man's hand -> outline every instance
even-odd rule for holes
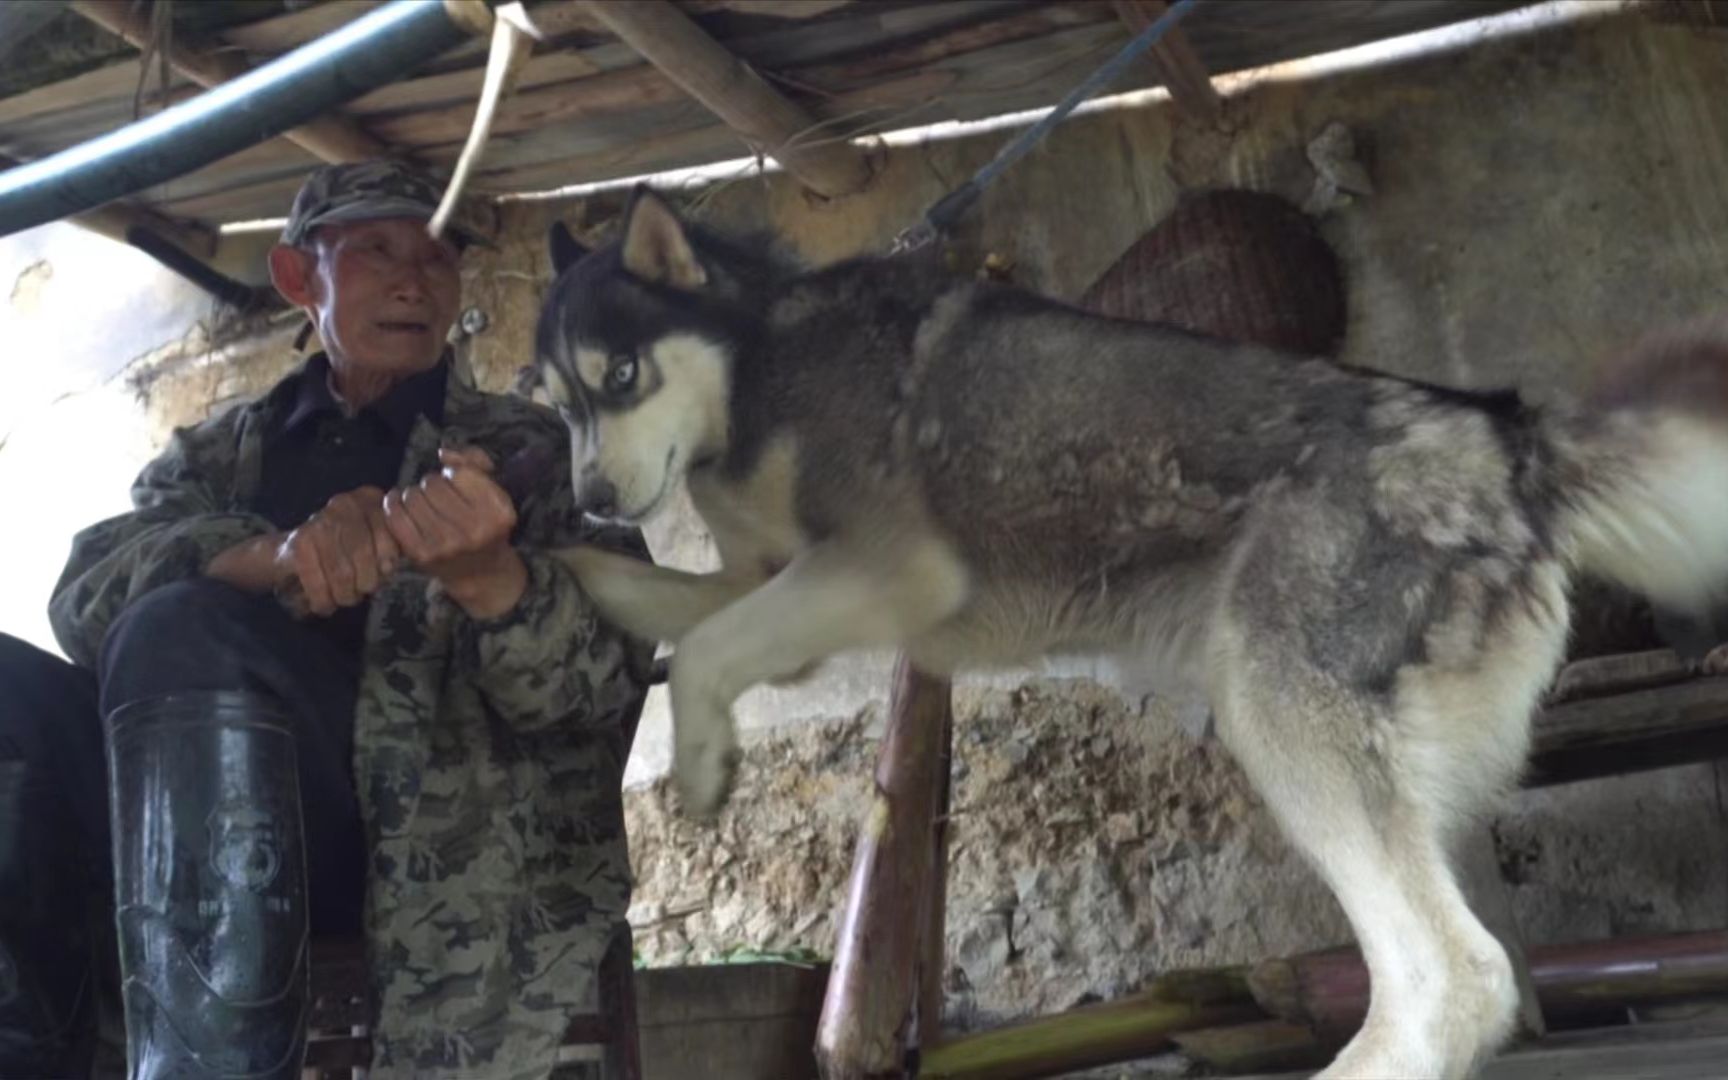
[[[340,608],[354,606],[373,593],[394,572],[402,556],[382,514],[384,493],[378,487],[366,486],[334,496],[327,505],[291,532],[269,534],[240,543],[217,555],[205,569],[208,575],[254,592],[269,591],[297,578],[308,613],[326,617]]]
[[[297,576],[304,594],[306,609],[313,615],[328,616],[340,608],[356,606],[378,589],[395,570],[402,555],[386,524],[382,510],[383,492],[378,487],[366,486],[334,496],[325,506],[287,536],[278,549],[274,559],[280,582]]]
[[[517,517],[511,497],[492,479],[493,463],[482,449],[440,449],[441,471],[427,475],[418,485],[392,490],[383,500],[383,520],[400,551],[420,570],[440,582],[454,600],[475,618],[494,618],[511,610],[521,598],[528,581],[527,568],[509,542]]]

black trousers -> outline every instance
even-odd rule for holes
[[[109,893],[110,832],[102,715],[130,701],[174,691],[231,689],[268,692],[287,705],[295,726],[308,870],[308,914],[314,934],[353,935],[361,930],[367,853],[351,768],[354,708],[362,659],[311,622],[294,621],[272,597],[248,594],[212,579],[198,578],[155,589],[127,608],[109,630],[95,675],[16,639],[0,635],[0,759],[23,759],[32,775],[48,779],[62,794],[57,818],[93,887]]]

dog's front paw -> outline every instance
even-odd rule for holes
[[[713,818],[727,801],[738,765],[739,753],[729,710],[707,687],[704,680],[692,678],[686,667],[681,678],[679,666],[674,662],[670,687],[674,736],[674,780],[679,793],[681,810],[685,816],[703,820]]]
[[[729,798],[741,754],[726,731],[726,737],[713,737],[717,732],[701,738],[678,739],[675,751],[674,772],[683,816],[699,820],[712,820]]]

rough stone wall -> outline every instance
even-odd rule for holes
[[[1191,739],[1156,704],[1136,705],[1092,681],[1045,680],[1011,688],[966,688],[956,696],[946,983],[950,1022],[968,1027],[1126,993],[1151,974],[1175,966],[1240,962],[1348,937],[1347,927],[1330,895],[1300,866],[1217,741]],[[866,810],[883,709],[875,703],[844,722],[781,729],[751,745],[733,804],[714,833],[677,817],[665,780],[628,793],[629,822],[641,898],[632,914],[639,951],[652,963],[701,962],[740,942],[760,951],[829,954],[841,919],[855,835]],[[1237,883],[1269,874],[1286,885],[1276,904]]]

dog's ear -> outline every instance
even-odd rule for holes
[[[660,195],[644,185],[638,186],[626,211],[622,261],[625,269],[643,280],[693,291],[707,284],[708,277],[677,214]]]
[[[554,221],[549,230],[548,241],[551,260],[555,274],[562,274],[567,268],[588,255],[590,251],[578,241],[562,221]]]

